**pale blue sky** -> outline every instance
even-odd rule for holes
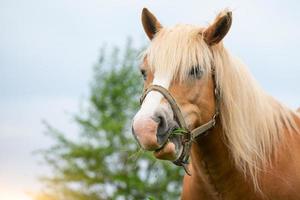
[[[164,26],[180,23],[207,25],[222,8],[230,7],[233,11],[233,25],[224,42],[229,50],[244,61],[265,90],[286,104],[293,108],[300,106],[300,65],[299,61],[300,35],[300,2],[289,0],[283,1],[275,0],[221,1],[217,0],[203,1],[198,0],[192,1],[144,1],[124,0],[120,1],[82,0],[0,0],[0,7],[0,164],[0,198],[13,199],[12,194],[37,189],[36,176],[48,170],[39,166],[32,154],[33,150],[49,145],[51,141],[43,135],[45,129],[40,120],[45,119],[60,129],[70,133],[76,131],[74,124],[70,124],[71,114],[76,112],[80,101],[88,96],[88,87],[93,65],[96,62],[101,44],[105,43],[109,45],[122,45],[128,36],[132,36],[137,46],[147,41],[142,29],[140,21],[140,13],[142,8],[146,6],[154,13]]]

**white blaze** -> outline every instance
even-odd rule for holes
[[[164,97],[159,92],[155,91],[150,91],[145,98],[142,104],[140,109],[137,113],[134,118],[134,121],[140,118],[145,117],[150,117],[154,115],[154,113],[160,105],[161,99]],[[155,74],[154,76],[153,85],[158,85],[163,87],[167,89],[169,88],[171,80],[171,76],[166,74],[162,76],[162,75],[159,76]]]

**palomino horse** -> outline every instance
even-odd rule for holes
[[[231,55],[223,46],[222,40],[229,30],[232,22],[232,13],[226,10],[220,13],[212,24],[205,28],[189,25],[177,25],[171,28],[165,28],[159,22],[147,9],[143,9],[142,16],[142,23],[147,36],[151,39],[151,44],[145,52],[142,64],[140,68],[145,80],[144,85],[145,91],[141,99],[141,107],[135,116],[133,122],[133,134],[143,149],[153,151],[156,158],[173,161],[175,164],[184,166],[190,175],[186,174],[183,183],[182,199],[188,200],[215,199],[279,199],[283,200],[292,199],[300,199],[300,118],[298,113],[289,109],[265,93],[253,78],[242,63]],[[181,135],[173,135],[174,129],[181,130]],[[190,164],[186,165],[189,155],[192,155]]]

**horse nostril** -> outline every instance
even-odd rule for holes
[[[162,117],[160,116],[156,116],[152,118],[157,124],[160,124],[162,120]]]
[[[158,128],[162,127],[163,128],[164,127],[166,123],[163,117],[162,116],[158,116],[156,120],[155,120],[158,124]]]
[[[164,133],[166,131],[167,127],[167,123],[166,119],[162,116],[156,116],[154,120],[158,125],[157,130],[158,128],[157,133],[159,134]]]
[[[154,117],[153,120],[158,124],[157,128],[157,132],[156,134],[157,138],[157,142],[161,145],[162,145],[167,141],[168,137],[168,129],[169,131],[168,122],[168,117],[165,112],[160,111],[162,112],[157,112]]]

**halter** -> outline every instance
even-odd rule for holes
[[[216,122],[216,118],[219,113],[219,101],[220,97],[219,90],[216,83],[214,70],[212,70],[212,76],[215,88],[214,91],[216,105],[215,108],[215,114],[213,115],[211,120],[204,124],[196,128],[191,131],[189,131],[184,119],[181,111],[175,99],[167,89],[161,86],[157,85],[150,85],[143,93],[140,99],[141,105],[148,93],[152,91],[156,91],[163,95],[163,96],[168,102],[174,114],[174,117],[179,126],[180,129],[184,129],[184,133],[181,137],[182,147],[183,147],[179,156],[173,163],[184,168],[185,172],[189,175],[191,175],[190,171],[188,170],[188,166],[192,142],[201,135],[207,132],[215,126]]]

